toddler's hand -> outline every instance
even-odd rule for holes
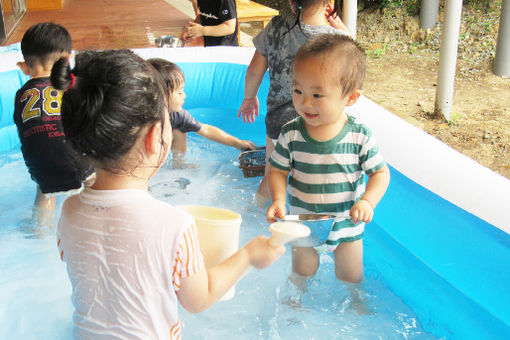
[[[250,259],[250,264],[258,269],[262,269],[267,267],[273,263],[278,259],[285,253],[285,247],[282,245],[273,246],[268,242],[268,238],[264,236],[258,236],[250,241],[245,247],[246,250]]]
[[[351,221],[356,224],[360,222],[363,222],[368,223],[372,220],[373,214],[373,209],[369,202],[363,199],[360,199],[359,201],[355,203],[353,207],[350,210]]]
[[[269,207],[266,214],[267,221],[271,223],[276,222],[276,218],[284,218],[286,213],[286,211],[285,202],[275,201],[273,201],[271,205]]]
[[[255,116],[257,116],[258,118],[259,112],[258,114],[259,104],[258,99],[259,98],[255,97],[253,98],[246,98],[244,99],[238,112],[238,119],[242,115],[244,124],[247,120],[250,124],[251,123],[255,121]]]
[[[255,144],[252,142],[248,140],[240,140],[236,148],[242,151],[247,150],[255,150]]]

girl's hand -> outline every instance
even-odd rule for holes
[[[243,121],[245,124],[247,120],[250,124],[255,121],[255,117],[260,115],[259,114],[258,112],[259,108],[259,102],[257,97],[252,98],[244,98],[244,99],[238,112],[238,118],[243,117]]]
[[[248,140],[239,140],[239,141],[237,144],[236,148],[242,151],[249,150],[255,150],[255,144],[252,142]]]
[[[369,202],[363,199],[360,199],[359,201],[355,203],[353,207],[350,210],[351,221],[356,224],[360,222],[363,222],[368,223],[372,220],[373,216],[373,209]]]
[[[262,269],[267,267],[279,259],[281,255],[285,253],[285,247],[282,245],[273,246],[268,242],[268,238],[264,236],[258,236],[245,245],[244,249],[245,248],[248,254],[250,261],[251,265],[258,269]]]
[[[336,13],[333,16],[332,13],[334,8],[332,4],[328,3],[325,10],[325,18],[331,27],[342,30],[349,34],[350,34],[346,26],[345,25]]]
[[[286,213],[286,211],[285,202],[282,202],[277,200],[272,202],[272,203],[268,209],[266,215],[267,221],[271,223],[276,222],[276,218],[284,218]]]
[[[326,6],[325,10],[325,14],[326,20],[327,20],[329,16],[330,18],[332,11],[333,13],[334,7],[332,3],[328,3]]]

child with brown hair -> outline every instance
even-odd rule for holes
[[[148,60],[160,73],[167,87],[169,95],[169,107],[173,136],[171,149],[173,154],[173,166],[177,168],[185,166],[182,160],[182,158],[187,149],[187,132],[194,132],[203,137],[215,142],[236,148],[240,150],[252,150],[256,148],[253,142],[246,140],[241,140],[212,125],[202,123],[198,121],[186,110],[182,108],[186,96],[184,92],[185,78],[183,73],[179,66],[167,60],[160,58],[152,58]]]
[[[389,170],[380,152],[370,129],[354,117],[346,114],[345,107],[354,105],[360,96],[365,74],[366,64],[364,52],[351,37],[334,34],[321,34],[302,46],[295,56],[293,68],[293,103],[299,116],[283,126],[277,145],[269,160],[270,166],[269,180],[272,202],[267,212],[267,219],[272,222],[277,218],[283,218],[286,213],[287,181],[288,185],[288,201],[291,214],[321,213],[337,216],[325,244],[317,248],[296,247],[292,249],[293,273],[300,275],[293,278],[301,282],[314,275],[319,265],[318,250],[334,251],[336,277],[340,280],[357,284],[363,280],[363,249],[362,238],[365,224],[372,220],[375,207],[383,196],[389,184]],[[368,179],[365,188],[365,173]]]
[[[322,33],[333,33],[343,35],[349,35],[348,30],[337,15],[340,0],[335,0],[335,5],[331,9],[331,0],[288,0],[294,13],[287,15],[281,15],[274,17],[266,27],[253,40],[256,49],[246,73],[244,99],[239,109],[238,117],[242,117],[244,122],[250,123],[254,121],[259,111],[259,104],[257,94],[265,72],[269,69],[270,85],[269,92],[267,96],[267,113],[265,118],[266,130],[266,157],[270,156],[283,125],[298,116],[292,104],[292,65],[294,56],[299,48],[307,41]],[[270,197],[269,188],[267,181],[269,166],[266,166],[265,172],[256,194],[257,205],[265,207]]]

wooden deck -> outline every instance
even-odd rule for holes
[[[56,10],[35,11],[27,12],[21,22],[12,34],[2,45],[8,45],[20,41],[25,31],[33,24],[50,21],[60,24],[67,28],[73,38],[73,49],[78,50],[90,49],[125,48],[135,48],[154,47],[154,38],[160,35],[170,35],[179,36],[183,28],[190,20],[189,16],[162,0],[65,0],[62,9]]]

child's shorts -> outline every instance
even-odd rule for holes
[[[56,186],[53,186],[53,188],[60,188],[62,189],[57,191],[53,190],[48,190],[48,188],[43,188],[39,185],[40,190],[45,196],[50,197],[60,195],[71,196],[79,193],[84,189],[82,188],[90,186],[94,183],[96,175],[94,171],[93,173],[89,175],[83,182],[79,182],[79,186],[77,188],[78,182],[72,183],[73,185],[68,187],[68,186],[60,184]],[[67,185],[71,183],[72,182],[68,182]]]
[[[355,225],[350,219],[340,218],[335,221],[326,241],[326,242],[321,245],[313,248],[319,252],[334,252],[340,243],[348,242],[352,242],[357,240],[362,239],[364,231],[365,223],[361,222]]]

